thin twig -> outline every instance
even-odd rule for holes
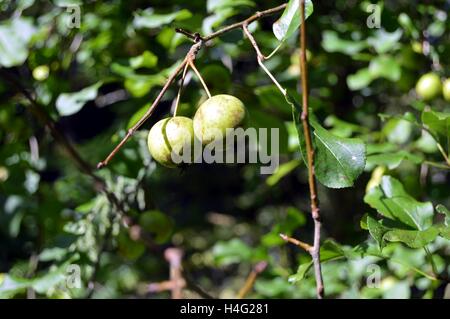
[[[310,253],[313,251],[313,247],[310,245],[297,239],[290,237],[284,234],[279,234],[279,235],[284,241],[289,242],[301,248],[307,252]]]
[[[257,54],[258,59],[265,60],[266,58],[262,53],[255,39],[248,29],[248,25],[247,23],[242,26],[244,33],[247,37],[254,48]]]
[[[253,268],[246,280],[243,287],[242,287],[237,296],[238,299],[243,299],[250,291],[253,287],[258,275],[263,272],[266,268],[267,266],[267,262],[263,261],[258,263],[253,267]]]
[[[276,52],[280,49],[284,42],[280,42],[274,50],[268,55],[267,56],[263,55],[255,39],[248,29],[248,24],[244,24],[242,27],[244,33],[254,48],[257,54],[258,58],[260,58],[262,61],[270,59]]]
[[[192,34],[191,32],[181,29],[176,29],[176,32],[183,34],[195,42],[182,62],[168,78],[158,95],[148,110],[134,126],[128,130],[126,135],[121,141],[106,158],[105,160],[97,164],[98,169],[102,168],[107,165],[121,148],[152,114],[162,98],[179,73],[182,71],[186,64],[192,62],[195,58],[196,55],[203,45],[205,43],[230,31],[241,28],[245,25],[248,25],[255,21],[267,16],[274,14],[283,10],[287,7],[286,3],[276,7],[256,13],[244,20],[227,26],[204,37],[197,33]]]
[[[324,289],[320,259],[320,235],[321,227],[320,212],[318,204],[317,189],[316,185],[314,161],[314,150],[312,142],[310,125],[309,120],[308,81],[308,77],[306,59],[306,34],[305,11],[305,0],[300,0],[300,20],[301,24],[300,37],[300,67],[303,104],[303,108],[301,116],[304,132],[307,156],[308,170],[308,181],[310,193],[311,208],[312,216],[314,220],[314,244],[311,253],[314,265],[315,276],[316,282],[317,298],[321,299],[324,295]]]
[[[266,67],[263,63],[259,57],[258,59],[258,63],[260,66],[271,79],[281,92],[286,98],[287,94],[287,90],[281,86],[274,76],[271,73]]]
[[[187,30],[179,28],[177,28],[174,30],[178,33],[182,34],[195,42],[198,42],[201,37],[199,33],[198,32],[194,33],[191,32]]]
[[[287,3],[286,3],[279,6],[269,9],[263,11],[257,12],[255,14],[244,20],[225,27],[207,36],[203,37],[204,42],[211,40],[224,34],[225,33],[233,30],[242,28],[244,24],[248,25],[255,21],[267,16],[274,14],[281,11],[285,9],[287,5]]]
[[[438,141],[436,144],[438,149],[445,160],[448,166],[450,166],[450,160],[441,144]]]
[[[185,284],[184,280],[182,277],[181,265],[183,253],[182,249],[174,248],[168,248],[164,254],[166,259],[169,263],[170,267],[170,280],[173,284],[171,291],[172,291],[172,299],[182,299],[182,289]]]
[[[310,124],[309,125],[308,83],[306,63],[306,37],[305,14],[305,1],[301,0],[300,5],[301,28],[300,33],[300,60],[301,76],[300,80],[302,88],[303,106],[302,112],[300,118],[303,128],[305,137],[306,145],[308,169],[308,183],[310,191],[311,210],[314,223],[314,245],[312,246],[281,234],[282,238],[299,246],[309,252],[313,260],[316,282],[317,298],[322,299],[324,294],[324,289],[320,259],[320,232],[321,228],[320,213],[318,202],[316,182],[314,168],[314,150],[312,142]],[[288,100],[287,90],[282,86],[265,66],[262,61],[267,58],[261,52],[256,41],[248,29],[248,24],[244,22],[241,26],[245,34],[254,48],[257,54],[257,60],[259,65],[285,97]]]
[[[198,70],[195,65],[193,61],[191,61],[190,60],[189,65],[193,70],[196,75],[199,79],[206,92],[208,96],[208,98],[211,98],[211,94],[206,84],[206,83]]]
[[[248,29],[248,25],[243,25],[243,30],[250,42],[254,48],[257,54],[257,59],[258,63],[263,70],[286,98],[287,96],[287,90],[281,86],[281,85],[267,68],[263,63],[263,60],[267,59],[261,52],[257,43],[253,36],[249,31]]]
[[[170,75],[162,89],[150,107],[143,116],[133,127],[128,130],[126,135],[107,157],[105,160],[97,164],[98,169],[102,168],[108,164],[109,162],[116,154],[120,149],[128,140],[143,124],[152,114],[169,87],[181,71],[185,66],[187,62],[187,58],[185,58],[183,62],[176,68],[174,72]]]
[[[431,161],[427,161],[427,160],[423,162],[423,164],[435,167],[441,169],[450,170],[450,165],[446,163],[438,163]]]
[[[166,280],[158,283],[152,283],[148,284],[146,291],[148,293],[159,293],[165,291],[172,291],[175,287],[177,284],[174,282],[170,280]],[[184,282],[183,285],[184,287]]]
[[[200,296],[205,299],[217,299],[211,295],[207,292],[201,287],[197,284],[194,281],[186,271],[183,271],[183,277],[186,283],[186,289],[188,289],[196,293]]]
[[[174,112],[174,116],[176,116],[182,92],[186,75],[189,64],[186,64],[183,71],[181,81],[180,79],[180,84],[175,104]]]

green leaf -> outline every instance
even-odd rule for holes
[[[367,41],[362,41],[348,40],[340,39],[338,33],[334,31],[327,30],[322,33],[322,45],[326,52],[337,52],[352,56],[361,51],[367,47]]]
[[[361,229],[366,230],[368,230],[367,219],[367,217],[370,215],[367,213],[365,213],[362,217],[360,221],[360,225]]]
[[[385,78],[392,81],[399,81],[401,74],[401,69],[400,65],[396,59],[390,56],[386,55],[382,55],[374,58],[369,65],[369,71],[373,79],[380,78],[380,77]]]
[[[252,249],[246,244],[241,240],[236,238],[226,242],[224,241],[217,242],[212,251],[214,258],[215,262],[220,266],[225,266],[230,264],[242,262],[249,261],[252,255]]]
[[[445,217],[445,218],[444,222],[446,226],[450,226],[450,212],[444,205],[440,204],[439,203],[436,207],[436,211],[439,213],[444,215]]]
[[[402,30],[398,29],[392,33],[388,32],[383,29],[380,29],[375,32],[375,36],[369,37],[367,40],[368,44],[374,47],[378,54],[382,54],[387,52],[398,47],[399,47],[399,41],[402,35]]]
[[[67,279],[67,267],[75,261],[79,259],[79,255],[75,254],[67,261],[56,268],[46,272],[45,274],[31,279],[25,278],[21,278],[7,274],[0,274],[0,299],[11,298],[26,291],[26,289],[31,288],[35,290],[39,294],[48,294],[52,288],[63,282]]]
[[[210,12],[214,12],[218,10],[235,7],[240,6],[248,6],[252,7],[256,5],[255,4],[254,2],[250,0],[208,0],[207,3],[207,11]]]
[[[390,229],[384,226],[378,221],[369,215],[367,217],[367,225],[369,232],[373,238],[377,241],[380,251],[385,245],[385,243],[383,239],[384,236],[389,230]]]
[[[133,25],[136,29],[149,28],[157,28],[176,21],[188,19],[192,17],[192,13],[189,10],[185,9],[165,14],[160,14],[155,12],[153,8],[148,8],[143,11],[138,11],[134,16]]]
[[[365,146],[362,140],[354,138],[345,138],[334,136],[326,130],[317,122],[311,118],[311,124],[314,129],[313,135],[316,148],[317,149],[315,157],[317,164],[315,170],[319,181],[326,186],[332,188],[340,188],[353,186],[354,182],[363,171],[365,164]]]
[[[136,57],[130,58],[130,65],[133,69],[146,68],[151,68],[157,65],[158,59],[156,55],[149,51],[146,51],[140,55]]]
[[[151,234],[155,236],[154,239],[156,243],[161,244],[166,242],[169,240],[174,228],[174,223],[172,219],[166,215],[159,211],[149,211],[141,214],[139,218],[139,223],[144,230]]]
[[[438,112],[427,110],[422,113],[422,120],[423,124],[427,126],[434,134],[442,136],[450,140],[450,113]]]
[[[350,75],[347,78],[347,83],[348,87],[352,90],[359,90],[364,88],[368,86],[373,80],[372,74],[370,72],[368,68],[363,68],[359,70],[354,74]]]
[[[284,163],[278,166],[274,173],[266,179],[266,184],[270,186],[273,186],[277,184],[282,178],[290,173],[296,168],[300,165],[300,161],[296,159],[295,159],[285,163]]]
[[[382,130],[383,134],[387,136],[388,142],[396,144],[403,144],[407,142],[411,136],[413,124],[409,121],[404,119],[398,118],[391,118],[385,125]]]
[[[282,15],[273,25],[273,32],[276,37],[279,41],[283,41],[292,36],[296,30],[300,27],[301,23],[299,6],[300,2],[299,0],[290,0],[287,6]],[[305,0],[305,21],[313,12],[313,4],[311,0]]]
[[[55,0],[54,2],[56,6],[65,7],[72,6],[81,5],[83,4],[81,0]]]
[[[277,278],[269,279],[258,279],[255,283],[254,287],[256,292],[263,295],[264,297],[268,297],[273,298],[278,296],[282,294],[290,288],[291,288],[291,285],[282,278],[280,277],[275,277]]]
[[[384,239],[388,241],[395,242],[402,242],[412,248],[421,248],[425,246],[431,242],[435,240],[439,233],[439,230],[435,227],[430,227],[425,230],[413,230],[395,229],[387,231],[384,235]]]
[[[136,112],[132,115],[128,122],[127,127],[127,129],[129,129],[137,123],[144,115],[148,110],[151,104],[152,103],[147,103]]]
[[[380,185],[371,189],[364,198],[364,201],[381,214],[386,217],[393,220],[398,221],[410,227],[414,230],[424,230],[431,226],[433,217],[433,205],[429,202],[418,202],[405,191],[402,184],[397,180],[389,176],[383,176]]]
[[[154,86],[163,85],[167,79],[166,77],[177,67],[178,63],[174,64],[168,68],[161,70],[159,73],[146,75],[140,74],[136,74],[133,68],[116,63],[111,64],[111,71],[125,78],[125,87],[133,96],[137,97],[141,97],[147,94]]]
[[[351,90],[359,90],[367,87],[370,83],[378,78],[385,78],[391,81],[398,81],[401,76],[401,69],[400,65],[397,60],[390,56],[386,55],[381,55],[383,56],[378,56],[372,59],[370,63],[368,68],[363,68],[357,71],[357,73],[347,76],[347,84]]]
[[[403,28],[406,32],[407,34],[411,35],[413,39],[418,39],[419,37],[419,32],[412,22],[412,20],[406,13],[402,12],[398,17],[398,21],[399,23]]]
[[[28,279],[18,278],[14,276],[7,274],[0,274],[0,299],[8,299],[13,297],[18,294],[23,293],[30,285],[30,280]]]
[[[30,40],[35,32],[35,28],[30,19],[19,17],[7,21],[0,24],[0,65],[7,68],[22,65],[28,57]]]
[[[334,260],[345,257],[345,252],[339,244],[332,240],[325,240],[320,249],[320,257],[321,263],[325,263]],[[311,269],[313,265],[312,259],[311,261],[301,264],[298,269],[296,274],[290,276],[288,280],[292,283],[296,283],[302,280],[306,277],[307,272]]]
[[[117,237],[117,249],[121,256],[122,256],[129,260],[134,261],[141,257],[145,253],[146,249],[145,245],[142,241],[138,241],[131,239],[128,233],[122,232]]]
[[[286,211],[286,215],[281,217],[282,222],[275,225],[269,233],[264,235],[261,241],[265,247],[270,247],[284,245],[285,241],[280,237],[280,233],[287,234],[285,235],[291,236],[294,231],[300,227],[306,225],[306,218],[304,214],[295,207],[289,207]]]
[[[444,226],[442,225],[438,227],[440,236],[446,239],[450,240],[450,226]]]
[[[39,260],[45,262],[54,260],[59,261],[61,260],[67,255],[68,251],[67,249],[58,247],[53,247],[55,248],[48,248],[43,250],[39,255]]]
[[[366,169],[370,169],[376,166],[381,166],[379,165],[387,166],[391,170],[397,168],[401,164],[403,160],[409,160],[415,164],[419,164],[423,161],[423,157],[413,154],[403,150],[398,152],[390,153],[386,153],[371,155],[368,156],[367,159]]]
[[[208,34],[213,32],[215,27],[216,27],[220,26],[223,22],[237,13],[237,12],[238,11],[231,7],[225,7],[219,10],[215,10],[214,14],[211,15],[203,19],[202,26],[202,30],[204,34]]]
[[[368,129],[364,127],[342,120],[336,116],[334,115],[330,115],[325,119],[324,123],[326,126],[331,127],[330,132],[335,135],[341,137],[350,137],[355,133],[367,133]]]
[[[344,138],[335,136],[322,127],[312,116],[310,122],[312,129],[312,137],[315,148],[315,170],[317,178],[323,185],[332,188],[341,188],[353,186],[354,182],[363,171],[365,164],[365,145],[360,139],[352,138]],[[301,111],[298,103],[294,98],[290,97],[286,100],[293,106],[293,116],[297,129],[302,155],[306,165],[307,163],[306,145],[302,125],[299,120]]]
[[[74,114],[80,111],[87,102],[93,100],[97,97],[98,93],[98,89],[102,86],[103,82],[100,81],[78,92],[72,93],[66,93],[60,94],[56,102],[56,108],[58,112],[61,116],[69,116]]]

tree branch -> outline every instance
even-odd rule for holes
[[[239,299],[243,299],[250,291],[253,287],[258,275],[263,272],[266,268],[267,266],[267,262],[263,261],[258,263],[257,263],[253,268],[246,280],[243,287],[241,289],[238,294],[237,298]]]
[[[174,248],[168,248],[164,254],[166,259],[169,263],[170,267],[170,280],[173,284],[171,291],[172,291],[172,299],[182,299],[182,289],[185,285],[184,279],[182,277],[181,265],[183,253],[182,249]]]
[[[314,150],[312,142],[310,125],[309,123],[308,82],[306,60],[306,35],[305,12],[305,1],[301,0],[299,8],[301,21],[300,40],[300,79],[302,90],[302,95],[303,103],[300,119],[302,123],[306,144],[308,171],[308,182],[310,193],[311,211],[314,222],[314,242],[313,246],[288,237],[282,234],[280,235],[284,240],[295,244],[310,253],[313,260],[316,282],[317,298],[323,298],[324,290],[320,259],[320,235],[321,225],[316,183],[314,168]],[[241,27],[257,53],[257,60],[259,65],[277,87],[287,100],[290,100],[286,90],[280,84],[263,63],[263,59],[268,59],[261,52],[256,41],[248,29],[248,24],[243,23]]]
[[[227,32],[237,29],[238,29],[242,28],[245,24],[248,25],[255,21],[267,16],[274,14],[283,10],[286,8],[287,4],[286,3],[279,6],[269,9],[263,11],[257,12],[255,14],[244,20],[225,27],[203,38],[204,41],[208,41],[212,39],[220,36]]]
[[[279,234],[279,235],[284,241],[289,242],[301,248],[307,252],[310,253],[312,252],[313,248],[312,246],[306,243],[294,238],[288,236],[284,234]]]
[[[204,37],[197,33],[192,34],[191,32],[181,29],[176,29],[176,32],[183,34],[195,42],[190,49],[182,62],[168,78],[160,92],[147,111],[137,123],[133,127],[128,130],[126,135],[121,141],[106,158],[106,159],[96,165],[98,169],[105,167],[130,138],[145,122],[153,113],[162,98],[178,75],[184,68],[187,63],[196,71],[195,67],[193,63],[198,52],[205,43],[230,31],[242,28],[244,25],[247,26],[251,23],[261,18],[274,14],[283,10],[288,4],[282,4],[282,5],[266,10],[259,12],[257,12],[253,15],[242,21],[225,27]],[[203,82],[200,76],[200,80]]]
[[[320,236],[321,227],[320,212],[318,204],[317,189],[316,185],[314,161],[314,150],[311,137],[311,132],[309,120],[308,80],[308,77],[306,61],[306,34],[305,11],[305,0],[300,0],[300,20],[301,24],[300,33],[300,70],[303,104],[303,110],[300,118],[303,125],[307,155],[308,171],[308,181],[310,193],[311,208],[312,216],[314,220],[314,244],[311,253],[314,265],[314,269],[316,282],[317,298],[322,299],[324,295],[324,289],[320,259]]]

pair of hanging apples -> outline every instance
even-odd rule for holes
[[[238,127],[244,120],[246,113],[245,107],[241,100],[231,95],[221,94],[210,97],[197,110],[193,120],[187,117],[177,116],[163,119],[156,123],[150,130],[147,141],[149,150],[153,158],[162,165],[171,168],[178,166],[178,163],[175,163],[173,155],[181,156],[184,149],[194,144],[194,139],[198,139],[203,145],[207,145],[226,135],[227,129]]]

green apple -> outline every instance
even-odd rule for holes
[[[430,100],[436,97],[441,93],[442,87],[441,82],[439,76],[435,73],[429,73],[422,75],[416,85],[416,91],[419,97],[425,100]]]
[[[230,128],[236,128],[242,123],[245,117],[246,113],[245,107],[242,101],[231,95],[222,94],[213,96],[200,105],[194,117],[193,122],[195,136],[201,141],[203,145],[206,145],[216,140],[216,139],[225,137],[226,130]]]
[[[171,168],[178,166],[175,160],[176,156],[181,156],[188,147],[192,150],[194,143],[193,121],[187,117],[177,116],[175,117],[167,118],[159,121],[152,127],[149,133],[147,142],[150,153],[155,160],[162,165]]]
[[[445,80],[443,84],[443,94],[444,98],[446,101],[450,101],[450,78],[449,78]]]

